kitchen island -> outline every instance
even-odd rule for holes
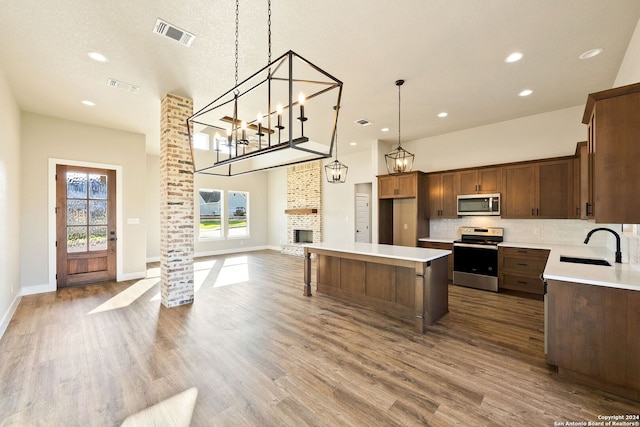
[[[391,314],[414,323],[416,332],[425,333],[427,325],[432,325],[448,313],[448,293],[447,258],[452,251],[401,246],[360,243],[319,243],[304,246],[304,296],[311,296],[311,255],[316,254],[316,283],[318,292],[347,301],[362,304],[383,312]]]

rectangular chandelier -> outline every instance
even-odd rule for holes
[[[213,142],[212,149],[207,151],[195,150],[190,144],[195,173],[223,176],[233,176],[332,157],[342,90],[342,82],[290,50],[195,113],[187,119],[187,128],[192,142],[191,125],[200,133],[206,133]]]

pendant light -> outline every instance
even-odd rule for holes
[[[222,176],[233,176],[332,157],[338,114],[342,91],[342,82],[291,50],[271,61],[271,0],[267,0],[268,60],[266,65],[241,82],[238,78],[239,0],[235,0],[235,85],[199,110],[187,119],[187,125],[203,126],[205,133],[227,134],[226,149],[216,151],[214,155],[207,153],[196,155],[192,148],[192,157],[195,173]]]
[[[325,170],[327,181],[334,184],[343,183],[346,181],[347,173],[349,167],[338,161],[338,146],[337,127],[336,125],[335,144],[336,159],[332,162],[326,165],[325,166]],[[334,109],[336,110],[339,108],[335,105]]]
[[[385,160],[387,168],[389,174],[398,174],[412,171],[414,155],[402,148],[401,143],[401,99],[400,95],[401,87],[404,83],[404,80],[397,80],[395,83],[398,88],[398,144],[395,149],[385,155]]]

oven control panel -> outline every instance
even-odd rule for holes
[[[486,236],[503,237],[504,233],[504,228],[488,227],[460,227],[460,232],[461,236],[467,235],[478,236]]]

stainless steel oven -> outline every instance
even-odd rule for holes
[[[503,241],[504,230],[500,228],[461,227],[460,232],[461,236],[460,240],[454,242],[453,248],[454,258],[453,284],[496,292],[498,291],[498,244]]]

